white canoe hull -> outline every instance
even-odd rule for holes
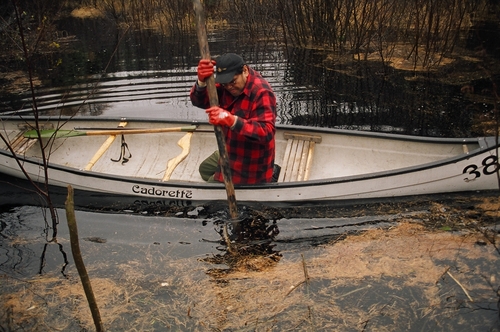
[[[316,144],[308,180],[235,187],[237,202],[285,203],[324,201],[350,201],[364,199],[374,200],[395,197],[498,189],[498,163],[495,138],[453,139],[421,138],[417,137],[304,127],[278,126],[276,162],[282,166],[280,161],[284,159],[287,142],[283,133],[309,134],[322,137],[321,143]],[[120,135],[116,138],[91,169],[84,169],[110,135],[56,138],[49,154],[48,184],[59,187],[73,186],[76,190],[114,195],[134,196],[153,199],[199,201],[226,200],[227,196],[223,183],[205,183],[197,173],[199,163],[217,148],[214,134],[210,132],[210,125],[200,123],[199,130],[192,134],[189,153],[177,166],[170,177],[165,180],[166,165],[183,151],[176,143],[187,133],[181,132],[125,135],[125,140],[132,156],[127,163],[113,162],[111,158],[117,158],[120,153]],[[25,151],[19,152],[16,157],[34,182],[44,182],[44,174],[39,157],[41,149],[37,143]],[[0,147],[0,173],[20,178],[26,177],[5,144]],[[65,124],[64,129],[73,129],[77,127],[115,127],[120,121],[115,119],[87,118],[77,118]],[[0,130],[3,136],[11,140],[20,133],[19,127],[24,121],[2,119]],[[187,123],[131,120],[126,126],[148,128],[185,126]],[[44,119],[43,123],[59,127],[59,121]]]

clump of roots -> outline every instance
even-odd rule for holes
[[[212,217],[216,220],[212,220],[217,227],[216,231],[221,235],[221,249],[222,253],[203,259],[203,261],[222,266],[223,267],[211,269],[207,272],[215,277],[222,276],[235,271],[261,271],[269,268],[275,266],[280,259],[282,255],[274,250],[275,244],[272,242],[279,233],[276,215],[273,219],[255,210],[244,208],[240,213],[240,220],[232,221],[228,221],[227,211],[223,210],[219,210]]]

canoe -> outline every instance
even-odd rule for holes
[[[498,145],[495,137],[463,138],[435,138],[300,126],[278,125],[276,135],[276,163],[282,168],[277,182],[248,186],[235,186],[237,202],[282,203],[321,202],[325,201],[346,202],[365,200],[375,201],[409,196],[493,190],[498,189]],[[43,116],[40,121],[48,164],[48,181],[51,186],[66,188],[69,184],[76,190],[112,196],[119,195],[155,200],[176,201],[224,201],[227,197],[223,183],[204,183],[198,172],[199,164],[217,148],[213,127],[207,123],[157,120],[92,117],[56,118]],[[0,117],[0,174],[17,178],[27,177],[20,167],[36,182],[44,182],[40,143],[32,131],[34,118]]]

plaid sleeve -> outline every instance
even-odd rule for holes
[[[190,91],[190,98],[193,105],[200,108],[208,108],[210,105],[209,98],[206,87],[199,87],[197,83],[195,83],[192,87]]]

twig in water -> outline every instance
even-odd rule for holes
[[[306,282],[307,281],[303,280],[301,281],[295,285],[292,285],[290,290],[285,294],[285,298],[286,297],[294,290],[302,284]]]
[[[442,279],[447,272],[448,272],[451,267],[449,266],[448,266],[438,279],[436,282],[436,284],[438,283],[440,279]]]
[[[284,297],[286,297],[293,291],[297,288],[304,283],[309,284],[310,277],[309,277],[306,264],[305,261],[304,256],[305,255],[301,254],[302,259],[302,263],[304,274],[305,279],[299,282],[295,285],[292,285],[290,289],[285,295]]]
[[[340,299],[347,296],[360,291],[365,289],[373,287],[369,284],[368,285],[351,291],[346,293],[333,298],[334,300],[339,299]]]
[[[473,300],[466,289],[465,288],[448,270],[446,273],[460,286],[468,298],[471,302],[475,302]]]
[[[302,254],[301,253],[302,261],[302,262],[304,274],[306,284],[309,284],[310,277],[309,277],[306,264],[305,261],[304,255]]]

